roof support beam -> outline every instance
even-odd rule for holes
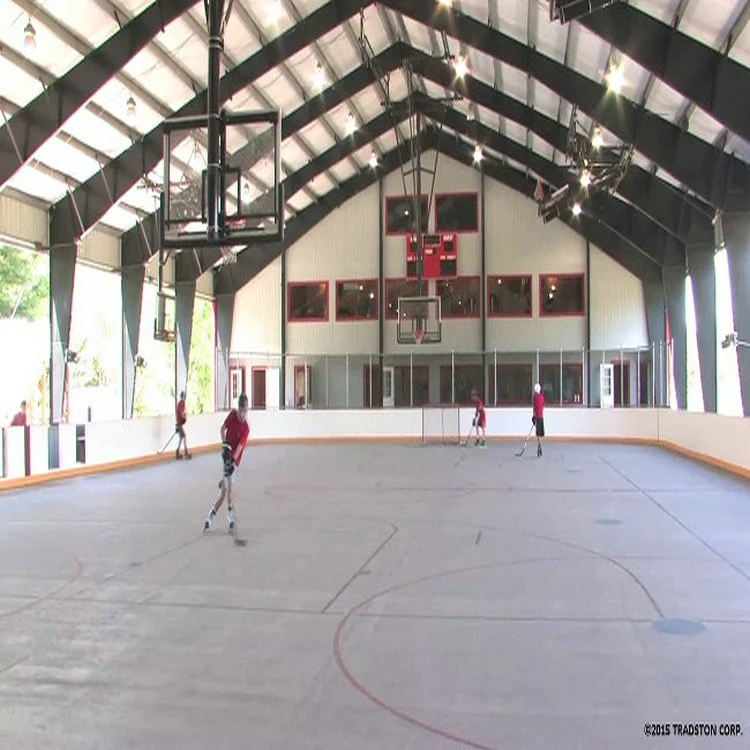
[[[640,65],[700,107],[730,130],[750,141],[750,104],[747,94],[750,89],[750,70],[725,55],[628,4],[615,3],[578,21],[582,25],[623,52]]]
[[[40,94],[0,128],[0,190],[7,181],[79,109],[118,71],[162,30],[163,26],[173,20],[194,4],[195,0],[175,0],[169,3],[155,2],[139,15]]]
[[[313,40],[326,33],[357,12],[364,0],[331,0],[306,18],[304,23],[294,26],[261,49],[247,60],[223,76],[221,80],[222,100],[226,101],[251,82],[258,79],[281,62],[310,44]],[[91,229],[113,204],[101,186],[100,177],[95,175],[77,188],[72,197],[80,208],[82,229],[79,230],[71,197],[66,196],[50,209],[50,237],[53,244],[69,242]],[[140,141],[107,164],[102,170],[116,202],[145,174],[152,170],[163,157],[162,127],[155,128]],[[179,109],[175,116],[200,114],[206,112],[206,95],[205,90]]]
[[[744,163],[621,96],[609,95],[604,86],[593,81],[557,61],[529,48],[517,40],[451,8],[444,8],[437,14],[435,2],[414,3],[410,0],[383,0],[384,4],[426,25],[433,25],[481,51],[533,76],[538,81],[555,91],[626,143],[630,144],[703,199],[716,207],[739,210],[750,209],[750,166]]]

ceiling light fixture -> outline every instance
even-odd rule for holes
[[[36,48],[36,32],[34,27],[31,22],[31,19],[29,18],[28,22],[24,29],[24,48],[31,49]]]
[[[603,138],[600,130],[597,126],[594,131],[592,136],[592,140],[591,142],[594,149],[598,149],[602,147],[603,143]]]
[[[576,215],[576,217],[580,215],[582,211],[581,205],[579,203],[575,203],[572,208],[572,212],[575,217]]]
[[[625,82],[622,66],[618,65],[612,65],[606,77],[609,89],[615,94],[619,94],[623,87]]]
[[[325,86],[326,82],[326,74],[324,69],[320,62],[317,62],[315,72],[315,82],[318,88],[321,89]]]
[[[583,188],[587,188],[591,183],[591,178],[590,173],[586,170],[584,170],[580,178],[580,183]]]
[[[136,103],[131,93],[126,103],[127,113],[127,119],[131,124],[135,122],[137,118],[136,109]]]
[[[272,24],[276,24],[278,23],[282,13],[282,6],[280,0],[271,0],[268,11],[268,15],[269,19]]]
[[[371,155],[369,161],[369,166],[374,169],[378,166],[378,161],[376,153],[372,150]]]
[[[463,78],[468,72],[468,63],[466,59],[463,55],[459,55],[456,60],[455,67],[456,76],[459,78]]]
[[[350,110],[347,115],[346,122],[346,129],[347,135],[352,135],[357,129],[357,122],[355,117]]]
[[[480,163],[483,158],[483,153],[481,147],[478,145],[476,145],[473,156],[473,159],[474,163]]]
[[[452,4],[452,0],[439,0],[440,4],[445,6],[450,7]]]

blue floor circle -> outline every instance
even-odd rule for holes
[[[667,619],[656,621],[653,626],[656,631],[671,635],[697,635],[707,630],[702,623],[695,621],[676,618],[677,619]]]

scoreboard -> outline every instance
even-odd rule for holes
[[[423,254],[423,268],[422,277],[426,279],[433,278],[449,278],[457,276],[457,255],[458,245],[456,233],[426,233],[421,235]],[[406,236],[406,244],[407,278],[417,278],[418,246],[416,233]]]

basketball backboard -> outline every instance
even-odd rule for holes
[[[437,297],[403,297],[398,299],[398,317],[397,340],[398,344],[408,344],[439,343],[441,339],[441,299]]]
[[[283,236],[283,200],[281,162],[281,117],[279,111],[266,111],[231,113],[224,110],[220,116],[220,165],[221,185],[218,191],[218,232],[209,235],[208,218],[210,211],[207,198],[208,152],[208,115],[173,118],[164,121],[164,183],[161,201],[161,241],[164,249],[180,249],[198,247],[235,247],[261,242],[279,241]]]

